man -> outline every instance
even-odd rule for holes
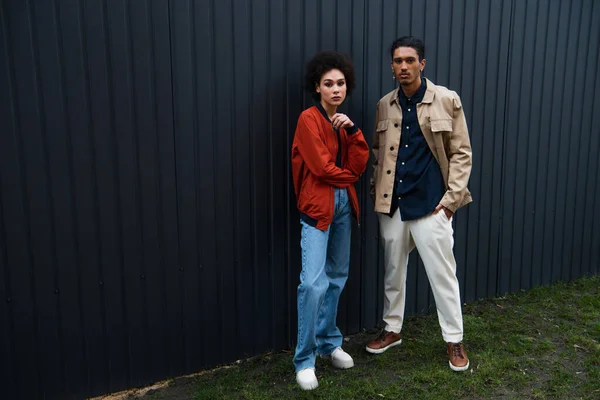
[[[379,354],[401,343],[401,331],[404,315],[407,265],[410,251],[416,247],[423,262],[435,299],[439,320],[449,359],[450,368],[456,372],[469,369],[469,361],[463,346],[463,327],[459,287],[453,250],[452,216],[456,210],[472,201],[467,185],[472,165],[471,149],[466,122],[460,99],[456,93],[421,77],[425,64],[423,41],[412,37],[401,37],[392,43],[391,50],[393,75],[401,86],[384,97],[377,103],[376,128],[372,145],[375,158],[371,192],[379,222],[385,251],[385,289],[383,319],[386,325],[380,335],[365,346],[368,353]]]

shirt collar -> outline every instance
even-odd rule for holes
[[[423,91],[419,98],[421,103],[432,103],[434,95],[433,87],[433,83],[426,78],[422,78],[422,82],[421,86],[418,90],[413,97],[415,103],[418,103],[417,96],[419,92]],[[390,99],[390,105],[398,101],[400,95],[405,96],[403,92],[399,86],[394,91]]]
[[[427,83],[425,78],[421,79],[421,85],[417,91],[410,98],[413,104],[416,104],[421,102],[422,101],[427,88]],[[401,104],[406,104],[409,99],[402,90],[398,91],[399,100]]]

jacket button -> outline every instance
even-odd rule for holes
[[[384,194],[383,197],[386,198],[388,197],[388,194]]]
[[[391,170],[387,170],[387,174],[391,174]]]
[[[392,145],[390,148],[390,151],[393,151],[394,149],[394,148]]]
[[[394,127],[396,127],[397,129],[398,125],[397,122],[396,124],[395,122]]]

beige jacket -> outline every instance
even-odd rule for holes
[[[467,187],[472,165],[472,153],[465,116],[459,96],[455,92],[426,80],[427,88],[421,103],[417,105],[417,116],[423,135],[440,167],[447,191],[439,203],[453,212],[472,201],[471,195]],[[393,192],[397,157],[402,125],[402,112],[398,99],[398,88],[382,98],[377,104],[376,123],[372,147],[375,156],[373,175],[371,181],[371,196],[375,205],[375,212],[389,213]]]

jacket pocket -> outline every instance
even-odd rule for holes
[[[384,133],[387,131],[389,123],[389,121],[388,119],[377,122],[376,131],[379,133]]]
[[[389,124],[389,119],[384,120],[380,121],[376,124],[376,132],[378,136],[378,140],[379,146],[377,155],[377,159],[374,164],[374,169],[380,169],[384,162],[383,157],[385,156],[386,138],[386,134]]]
[[[452,132],[453,128],[452,127],[452,119],[447,118],[449,119],[435,119],[430,120],[430,125],[432,133],[433,132]]]

